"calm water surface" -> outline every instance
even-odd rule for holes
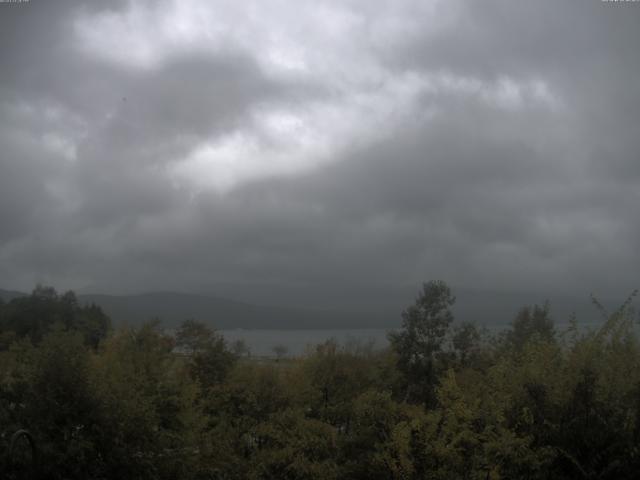
[[[305,354],[309,348],[334,338],[341,345],[356,342],[362,344],[372,343],[374,348],[379,349],[387,347],[389,343],[386,334],[393,329],[312,329],[290,330],[258,329],[219,330],[229,344],[241,339],[245,341],[249,348],[252,355],[259,356],[275,356],[273,348],[280,345],[286,347],[288,356],[299,356]],[[484,329],[491,335],[496,335],[509,326],[504,324],[478,326]],[[602,322],[581,323],[578,328],[583,331],[594,330],[600,327]],[[556,323],[556,332],[560,333],[570,326],[566,322]]]
[[[273,347],[280,345],[286,347],[289,356],[296,356],[304,354],[307,349],[331,339],[335,339],[342,345],[353,342],[358,342],[362,344],[373,343],[374,348],[385,348],[388,344],[386,336],[389,330],[383,329],[341,329],[331,330],[327,329],[307,330],[285,330],[236,329],[219,331],[230,344],[237,340],[244,340],[248,346],[252,355],[263,356],[274,356]]]

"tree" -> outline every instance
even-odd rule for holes
[[[90,385],[90,356],[79,333],[65,331],[61,329],[54,329],[44,337],[38,348],[33,348],[26,360],[29,366],[28,386],[21,401],[24,405],[22,425],[29,430],[36,440],[40,454],[40,461],[47,466],[49,478],[76,478],[89,477],[86,466],[99,463],[98,454],[92,433],[96,427],[96,416],[97,402]]]
[[[58,326],[67,331],[73,331],[81,333],[85,344],[96,349],[101,341],[105,339],[111,327],[109,317],[96,305],[84,306],[80,305],[75,294],[71,290],[59,296],[55,289],[38,285],[29,296],[15,298],[2,308],[2,319],[0,319],[0,328],[5,338],[11,331],[16,338],[28,337],[35,344],[39,343],[45,335]]]
[[[278,361],[288,353],[288,347],[284,345],[280,344],[278,344],[274,346],[273,345],[272,350],[276,356],[276,361]]]
[[[237,358],[235,354],[228,350],[224,338],[212,329],[202,323],[195,320],[185,320],[176,332],[176,346],[189,356],[188,367],[191,374],[204,388],[208,388],[223,381],[234,364]]]
[[[254,455],[248,478],[258,480],[275,478],[290,480],[328,480],[340,478],[338,467],[335,460],[337,456],[336,439],[335,430],[325,423],[315,419],[307,418],[302,411],[287,410],[273,415],[267,421],[259,424],[252,430],[251,434],[258,446]]]
[[[421,292],[413,305],[409,307],[402,313],[403,322],[401,331],[389,333],[389,338],[392,348],[398,356],[398,369],[405,375],[407,383],[406,398],[425,402],[425,404],[431,404],[435,398],[434,391],[437,374],[436,368],[437,354],[441,352],[446,335],[453,318],[451,308],[455,302],[455,298],[447,284],[443,281],[431,281],[424,284]]]
[[[341,459],[344,464],[342,478],[369,479],[398,479],[419,478],[413,468],[412,445],[415,441],[413,428],[422,418],[421,409],[416,406],[398,403],[392,399],[389,392],[369,390],[353,398],[351,428],[345,433],[341,446]]]
[[[350,352],[340,347],[335,339],[330,339],[316,346],[315,352],[306,358],[302,366],[305,378],[311,385],[313,395],[309,404],[309,414],[321,418],[326,422],[343,429],[348,429],[351,406],[352,400],[374,383],[376,375],[375,364],[371,358]]]
[[[201,414],[198,402],[199,387],[189,375],[184,375],[184,366],[180,357],[173,354],[174,340],[159,329],[157,323],[149,322],[138,328],[121,328],[105,342],[104,347],[92,361],[91,383],[98,401],[93,417],[98,424],[95,435],[99,448],[103,471],[98,475],[87,476],[75,478],[121,478],[152,479],[194,478],[196,470],[197,450],[201,433],[207,419]]]
[[[517,351],[521,351],[525,344],[535,336],[544,341],[554,341],[555,335],[554,323],[550,315],[550,305],[546,301],[542,306],[536,305],[532,307],[526,307],[520,310],[512,323],[511,330],[508,331],[506,337],[508,344]]]
[[[232,343],[231,347],[231,351],[238,357],[246,356],[249,357],[251,356],[251,352],[250,348],[244,339],[238,339]]]
[[[479,349],[481,337],[481,334],[475,324],[468,322],[463,322],[454,329],[452,340],[453,347],[457,353],[460,363],[463,367],[469,365],[472,355]]]
[[[216,339],[215,332],[204,324],[193,319],[187,319],[181,323],[175,334],[176,343],[176,347],[184,353],[191,355],[204,350]]]

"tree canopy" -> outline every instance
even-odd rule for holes
[[[522,308],[504,332],[490,335],[472,323],[454,321],[451,309],[455,298],[445,282],[427,282],[415,302],[402,313],[402,327],[390,335],[390,347],[376,349],[356,341],[342,345],[333,339],[320,344],[301,357],[269,358],[237,356],[219,333],[197,320],[187,320],[172,335],[154,321],[137,328],[121,327],[91,337],[85,315],[103,316],[95,307],[78,306],[73,294],[58,295],[53,289],[37,288],[31,296],[0,304],[0,478],[93,479],[129,478],[202,480],[207,479],[478,479],[635,479],[640,465],[640,340],[637,335],[632,296],[593,330],[578,327],[576,319],[566,330],[555,327],[549,304]]]

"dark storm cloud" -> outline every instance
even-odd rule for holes
[[[28,288],[33,281],[48,281],[63,286],[125,291],[159,289],[214,291],[284,304],[294,294],[296,303],[356,306],[373,292],[390,291],[431,278],[444,278],[459,286],[507,290],[621,293],[637,285],[640,187],[640,97],[637,23],[640,7],[596,2],[441,2],[426,11],[421,3],[367,5],[302,3],[296,18],[307,30],[296,27],[290,12],[277,2],[262,12],[267,18],[262,23],[231,4],[189,4],[203,16],[190,16],[173,3],[135,5],[117,2],[91,8],[75,3],[31,2],[22,11],[13,6],[3,23],[2,75],[0,79],[0,169],[0,274],[7,287]],[[163,8],[173,8],[174,17],[163,17]]]

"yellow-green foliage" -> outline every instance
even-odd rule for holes
[[[521,311],[507,333],[481,341],[480,331],[468,324],[457,330],[446,330],[448,322],[438,322],[437,350],[402,352],[402,341],[383,351],[363,345],[342,346],[332,340],[318,346],[302,358],[270,362],[236,358],[219,335],[198,322],[187,323],[177,341],[154,325],[114,330],[96,346],[72,325],[50,324],[35,337],[5,329],[0,332],[0,463],[2,479],[18,477],[18,467],[7,455],[10,433],[26,427],[38,442],[40,474],[53,479],[320,479],[404,480],[421,479],[635,479],[640,468],[640,349],[629,301],[594,331],[579,330],[576,324],[561,333],[554,330],[548,306]],[[432,317],[412,316],[411,328],[420,329],[419,321],[432,322]],[[416,354],[422,361],[415,370],[409,361]],[[420,382],[420,388],[411,388],[411,382]]]

